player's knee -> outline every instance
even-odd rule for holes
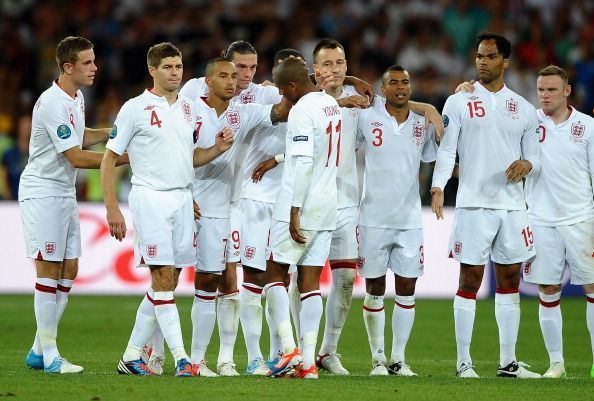
[[[561,286],[560,284],[558,285],[539,285],[539,292],[540,292],[547,295],[553,295],[558,293],[561,292]]]
[[[366,278],[366,292],[371,295],[378,296],[383,296],[385,293],[385,276],[377,278]]]
[[[210,292],[216,292],[219,286],[220,275],[209,273],[197,273],[195,279],[195,289]]]
[[[396,277],[395,284],[396,294],[402,296],[411,296],[415,294],[416,280],[415,278]]]

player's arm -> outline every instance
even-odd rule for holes
[[[293,161],[295,165],[295,172],[293,192],[291,207],[289,228],[290,234],[294,241],[300,244],[305,244],[306,239],[301,232],[300,227],[300,221],[299,212],[305,201],[310,185],[313,169],[313,158],[308,156],[298,155],[300,156],[293,156]]]
[[[529,112],[528,117],[528,124],[521,139],[522,159],[516,160],[507,168],[505,174],[509,183],[517,183],[527,176],[534,176],[540,173],[540,157],[539,138],[538,121],[536,111],[530,106],[532,108]]]
[[[293,103],[283,96],[280,102],[272,106],[270,113],[270,120],[272,124],[276,124],[280,122],[286,122],[288,118],[289,113],[293,105]]]
[[[254,183],[260,182],[262,178],[266,172],[276,167],[280,163],[284,162],[285,156],[284,154],[278,154],[273,157],[262,162],[257,165],[254,169],[252,173],[251,177]]]
[[[456,111],[456,98],[450,96],[446,102],[443,111],[446,129],[443,136],[437,155],[436,163],[433,175],[431,192],[432,198],[431,204],[432,210],[438,219],[443,219],[443,208],[444,198],[443,189],[454,171],[458,139],[461,127],[460,115]]]
[[[96,144],[106,142],[108,139],[111,132],[112,128],[104,128],[96,129],[85,127],[83,143],[83,147],[87,147],[92,146]]]
[[[87,169],[99,169],[103,158],[103,154],[99,152],[90,151],[82,149],[78,146],[75,146],[63,152],[64,157],[66,157],[73,167]],[[129,163],[128,154],[124,154],[116,158],[116,166],[118,166]]]
[[[125,220],[120,210],[116,192],[117,176],[115,168],[119,155],[110,149],[106,149],[102,159],[100,168],[102,189],[104,196],[104,201],[106,208],[106,216],[110,231],[110,235],[120,241],[126,236],[126,225]]]
[[[356,91],[362,96],[366,97],[369,103],[372,103],[375,95],[375,93],[372,85],[363,80],[353,76],[346,76],[343,85],[350,85],[354,86]]]
[[[229,127],[225,127],[215,136],[215,145],[208,148],[195,148],[193,155],[193,163],[194,167],[199,167],[209,163],[229,149],[232,145],[234,140],[232,131]]]
[[[443,120],[441,115],[433,105],[427,103],[423,103],[419,102],[409,101],[409,106],[412,111],[417,114],[425,116],[425,128],[428,128],[431,123],[435,128],[435,137],[438,142],[440,141],[444,131],[444,125]]]

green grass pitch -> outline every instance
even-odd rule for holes
[[[592,359],[590,341],[584,320],[586,306],[583,297],[563,300],[566,369],[569,378],[561,380],[530,380],[500,379],[495,376],[498,360],[498,337],[492,300],[478,301],[472,353],[477,372],[483,378],[476,380],[460,380],[455,378],[455,351],[452,304],[449,300],[418,300],[415,325],[407,349],[407,361],[420,376],[415,378],[385,377],[369,377],[370,355],[361,312],[362,300],[355,300],[339,345],[344,365],[351,371],[351,377],[332,377],[322,372],[318,381],[259,378],[242,376],[238,378],[175,378],[170,354],[163,377],[141,377],[121,376],[116,373],[117,362],[126,345],[140,297],[95,297],[73,295],[60,325],[59,346],[62,354],[72,361],[85,367],[83,375],[50,375],[30,370],[24,365],[24,358],[32,342],[35,326],[31,296],[1,295],[0,334],[0,400],[54,400],[101,401],[124,400],[144,401],[155,400],[284,400],[451,400],[537,400],[594,401],[594,381],[589,376]],[[533,370],[543,373],[549,364],[538,324],[537,300],[533,298],[522,298],[522,318],[517,351],[518,358],[532,365]],[[191,325],[189,317],[192,299],[188,297],[178,297],[178,302],[187,351],[190,345]],[[235,360],[240,371],[244,371],[247,362],[243,338],[240,331],[235,352]],[[392,301],[386,300],[386,352],[390,353]],[[207,355],[210,367],[215,367],[218,344],[216,330]],[[268,352],[268,329],[263,329],[262,350]]]

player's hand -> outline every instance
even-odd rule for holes
[[[367,97],[358,95],[354,95],[339,99],[337,99],[337,102],[340,107],[353,108],[360,108],[364,109],[369,107],[369,101]]]
[[[275,86],[274,82],[273,82],[269,80],[265,80],[259,85],[266,86]]]
[[[529,161],[525,160],[516,160],[508,167],[505,173],[508,183],[516,183],[522,180],[532,169],[532,165]]]
[[[440,113],[433,107],[429,107],[425,112],[425,129],[429,128],[429,124],[433,124],[435,128],[435,137],[436,141],[440,141],[442,136],[445,129],[443,119]]]
[[[477,81],[474,80],[469,81],[471,82],[466,81],[458,85],[455,90],[455,93],[457,93],[461,91],[468,93],[472,93],[474,92],[474,88],[473,84]]]
[[[367,98],[370,105],[371,103],[372,105],[375,95],[374,90],[372,86],[368,83],[362,80],[357,80],[353,85],[356,91],[361,95]]]
[[[302,234],[300,228],[299,208],[293,207],[291,209],[289,228],[290,234],[293,240],[299,244],[302,245],[306,243],[306,238]]]
[[[201,211],[199,206],[194,200],[193,203],[193,208],[194,216],[195,220],[199,220],[201,217]]]
[[[106,215],[110,231],[110,235],[116,239],[121,242],[126,235],[127,230],[125,220],[119,208],[114,209],[108,209],[108,210]]]
[[[430,189],[431,197],[431,204],[432,212],[436,214],[437,220],[444,218],[443,213],[444,195],[442,190],[438,187],[434,187]]]
[[[216,135],[215,140],[215,145],[216,149],[222,153],[228,150],[232,145],[234,141],[233,135],[233,131],[229,127],[225,127]]]
[[[274,157],[273,157],[258,164],[252,173],[251,177],[254,183],[260,182],[262,178],[266,172],[274,168],[278,165],[278,163]]]
[[[326,90],[328,86],[332,84],[334,80],[333,75],[330,70],[320,69],[316,69],[315,72],[315,80],[318,88]]]

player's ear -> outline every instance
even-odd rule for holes
[[[509,64],[509,60],[508,58],[504,58],[503,61],[503,68],[506,69],[508,68]]]
[[[567,84],[564,89],[564,95],[565,97],[569,97],[571,93],[572,90],[571,85]]]
[[[154,66],[150,66],[149,64],[148,68],[149,74],[152,76],[150,77],[154,77],[156,72],[156,68]]]
[[[72,71],[74,66],[72,63],[66,62],[63,65],[63,69],[64,73],[68,75],[72,74]]]

